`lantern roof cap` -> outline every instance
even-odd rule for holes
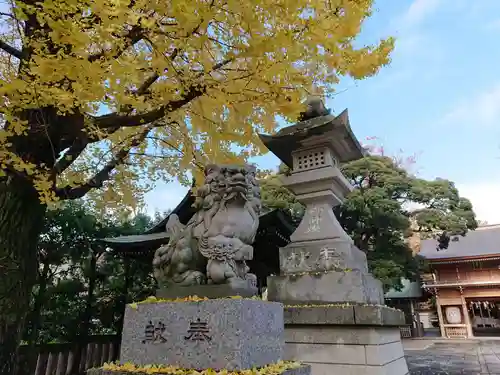
[[[343,163],[359,159],[366,155],[366,151],[361,145],[352,131],[349,122],[348,110],[346,109],[337,116],[331,114],[331,111],[326,108],[322,100],[316,97],[312,97],[306,102],[307,108],[299,117],[299,122],[293,125],[282,128],[274,135],[259,134],[259,137],[266,147],[280,159],[288,167],[293,168],[293,162],[292,153],[302,147],[301,142],[312,137],[332,133],[332,143],[336,145],[338,161]]]

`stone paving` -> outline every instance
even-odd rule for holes
[[[425,340],[412,340],[404,344],[406,356],[411,375],[446,375],[500,374],[500,341],[488,341],[484,340],[472,341],[434,342]]]

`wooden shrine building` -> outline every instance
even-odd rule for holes
[[[278,249],[287,245],[290,236],[296,228],[296,224],[290,215],[285,210],[267,210],[260,215],[259,227],[254,244],[254,259],[248,263],[251,272],[257,276],[259,290],[266,286],[267,276],[279,273],[279,256]],[[177,214],[181,223],[186,224],[195,213],[193,206],[195,198],[189,191],[176,208],[169,215],[156,225],[142,234],[100,239],[101,244],[112,249],[112,253],[125,259],[140,259],[151,264],[156,250],[162,245],[168,243],[168,236],[164,229],[171,214]]]
[[[423,287],[435,295],[435,304],[441,335],[447,338],[468,338],[476,336],[500,336],[500,224],[480,227],[474,231],[468,232],[466,236],[451,240],[448,249],[438,250],[435,240],[422,240],[420,254],[429,262],[432,272],[423,282]]]

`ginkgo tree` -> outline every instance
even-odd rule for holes
[[[48,205],[59,200],[80,198],[99,190],[107,207],[137,202],[156,180],[174,176],[185,182],[188,172],[196,176],[205,161],[236,161],[263,152],[255,133],[273,131],[278,116],[288,120],[296,120],[303,100],[313,90],[324,95],[332,94],[342,76],[360,79],[376,74],[380,67],[388,63],[394,42],[392,38],[382,39],[374,45],[360,46],[355,43],[363,22],[371,13],[371,0],[176,0],[165,1],[153,0],[10,0],[1,7],[0,48],[0,113],[2,121],[0,131],[0,259],[2,270],[0,285],[0,375],[9,373],[35,273],[35,251],[38,234]]]

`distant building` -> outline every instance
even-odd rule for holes
[[[411,281],[403,278],[401,290],[390,289],[385,295],[385,303],[389,306],[403,311],[405,315],[405,326],[401,326],[401,334],[403,338],[419,336],[424,335],[418,325],[422,323],[422,317],[424,321],[428,319],[426,315],[420,311],[420,307],[427,297],[422,289],[419,281]],[[428,328],[424,323],[423,328]]]
[[[437,240],[422,240],[420,254],[428,261],[432,271],[430,275],[423,279],[423,288],[435,295],[435,304],[441,335],[448,338],[467,338],[475,336],[500,336],[500,225],[484,225],[473,231],[468,232],[465,237],[452,238],[447,249],[437,250]]]

